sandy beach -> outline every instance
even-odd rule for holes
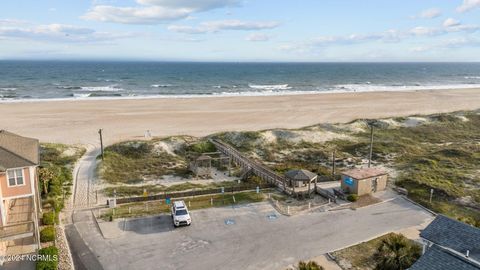
[[[346,122],[361,118],[377,118],[446,112],[461,110],[472,110],[480,108],[480,89],[460,89],[456,90],[435,90],[390,92],[335,93],[303,95],[253,97],[220,97],[173,99],[89,100],[55,101],[0,103],[0,129],[5,129],[24,135],[38,138],[44,142],[53,142],[73,144],[98,144],[98,129],[103,127],[106,144],[128,139],[143,138],[145,131],[150,130],[153,136],[185,135],[202,136],[222,131],[237,130],[258,130],[276,128],[297,128],[320,123],[335,123]]]

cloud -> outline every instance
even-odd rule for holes
[[[417,36],[435,36],[444,35],[449,33],[462,32],[467,32],[472,33],[478,31],[480,27],[476,25],[472,25],[462,24],[458,21],[454,19],[450,18],[445,20],[442,27],[421,27],[423,26],[416,27],[410,30],[410,34]]]
[[[204,29],[203,29],[196,27],[180,25],[171,25],[166,28],[170,31],[181,33],[190,34],[202,34],[208,32]]]
[[[413,28],[408,32],[411,34],[415,36],[432,36],[437,35],[441,33],[443,33],[443,29],[434,27],[428,27],[418,26]]]
[[[189,0],[137,0],[138,4],[147,5],[158,6],[176,9],[189,9],[197,11],[203,11],[230,6],[239,6],[241,1],[237,0],[193,0],[195,1]]]
[[[218,32],[224,30],[239,30],[248,31],[257,30],[272,29],[278,27],[281,23],[273,21],[259,22],[246,21],[234,20],[224,20],[222,21],[214,21],[204,22],[197,26],[171,25],[167,27],[168,30],[180,33],[192,34],[196,34],[211,33]]]
[[[132,36],[132,34],[119,34],[104,32],[98,32],[93,29],[71,25],[61,24],[56,24],[36,25],[26,21],[4,20],[0,20],[0,37],[6,39],[25,39],[45,41],[64,42],[81,42],[85,43],[109,41]]]
[[[449,48],[469,47],[478,46],[480,45],[480,41],[479,39],[464,37],[460,37],[462,38],[455,38],[444,41],[441,45],[442,47]]]
[[[268,41],[270,38],[270,36],[266,34],[260,33],[254,33],[250,35],[248,35],[245,39],[245,40],[250,41],[257,42],[264,41]]]
[[[437,8],[433,8],[422,11],[420,14],[413,16],[413,18],[431,19],[441,16],[441,10]]]
[[[469,11],[476,8],[480,7],[480,0],[464,0],[462,4],[458,8],[457,6],[457,11],[462,13],[465,12]]]
[[[109,5],[96,5],[80,18],[89,20],[127,24],[157,24],[189,17],[191,14],[219,8],[238,5],[240,4],[240,0],[198,0],[194,1],[188,0],[137,0],[138,5],[129,7],[121,7]]]
[[[459,21],[452,18],[449,18],[445,20],[443,24],[444,27],[449,27],[456,26],[460,25],[460,22]]]
[[[311,40],[310,44],[317,46],[322,46],[332,44],[344,44],[342,45],[350,44],[367,42],[372,41],[395,42],[399,41],[403,37],[403,33],[393,29],[382,32],[378,33],[362,34],[353,34],[346,36],[324,36],[315,38]]]
[[[382,42],[386,43],[390,42],[400,42],[406,39],[412,39],[418,37],[423,37],[447,35],[451,33],[461,32],[472,33],[478,31],[480,27],[476,25],[470,25],[462,24],[456,20],[451,18],[444,21],[442,25],[437,27],[430,27],[418,26],[408,30],[399,30],[393,29],[382,32],[362,34],[354,34],[342,36],[321,36],[313,38],[307,41],[280,45],[279,50],[284,51],[298,53],[314,52],[319,48],[323,48],[332,45],[348,45],[365,43],[370,42]],[[420,46],[410,49],[410,51],[417,52],[424,51],[434,47],[435,46]],[[469,44],[478,44],[472,42]],[[443,44],[443,48],[447,45]],[[460,42],[456,41],[458,45]],[[441,47],[439,45],[435,47]]]
[[[480,40],[478,39],[465,37],[462,37],[458,38],[454,38],[443,40],[435,44],[430,44],[423,46],[419,46],[411,48],[410,51],[418,53],[429,51],[432,51],[440,49],[441,50],[448,50],[453,48],[472,47],[476,47],[480,45]]]

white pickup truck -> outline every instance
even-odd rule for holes
[[[186,206],[184,201],[175,201],[172,206],[171,211],[172,218],[174,226],[176,227],[184,225],[188,225],[187,226],[191,225],[191,221],[192,221],[188,210]]]

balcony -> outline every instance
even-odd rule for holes
[[[35,231],[34,216],[34,212],[33,197],[29,197],[25,198],[19,198],[10,200],[6,206],[8,207],[6,223],[4,226],[0,226],[0,241],[6,241],[19,239],[33,236]]]

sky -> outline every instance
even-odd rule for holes
[[[0,5],[0,59],[29,59],[174,61],[215,61],[344,62],[471,61],[480,61],[480,0],[295,0],[85,0],[66,1],[62,0],[1,0]]]

